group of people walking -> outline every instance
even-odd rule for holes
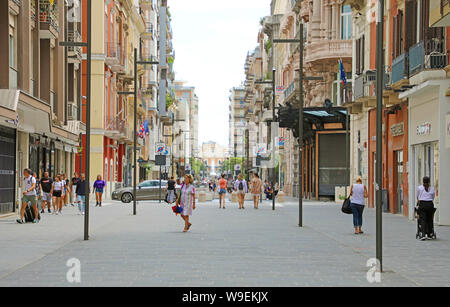
[[[254,209],[259,209],[260,197],[262,190],[262,182],[257,173],[253,173],[251,181],[248,183],[244,178],[242,174],[238,174],[237,180],[233,181],[229,178],[227,181],[224,174],[219,181],[219,208],[225,209],[226,196],[227,192],[231,194],[233,191],[237,194],[239,209],[245,209],[244,202],[245,204],[245,195],[250,192],[252,196],[254,204]]]
[[[431,185],[429,177],[424,177],[422,181],[422,185],[419,186],[416,191],[417,203],[415,210],[418,215],[418,227],[417,238],[421,240],[421,241],[433,239],[436,237],[434,230],[434,215],[436,211],[434,204],[435,194],[435,190]],[[353,215],[353,224],[356,236],[364,233],[362,229],[363,223],[363,214],[365,207],[365,199],[368,198],[368,192],[367,188],[363,183],[362,177],[358,177],[355,184],[352,185],[350,189],[351,205],[350,203]]]
[[[25,224],[24,217],[27,206],[31,206],[34,216],[33,223],[39,223],[39,211],[42,215],[46,210],[50,214],[61,215],[63,208],[69,204],[73,207],[78,204],[79,214],[84,215],[85,210],[86,190],[86,181],[84,173],[79,176],[76,172],[70,181],[65,174],[59,174],[52,178],[50,177],[48,172],[44,172],[43,177],[39,179],[37,174],[26,168],[23,172],[23,183],[22,187],[23,191],[22,202],[19,218],[16,220],[20,224]],[[101,207],[102,201],[102,197],[106,183],[99,174],[93,186],[96,193],[97,206]]]

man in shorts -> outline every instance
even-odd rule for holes
[[[31,175],[32,171],[29,169],[25,169],[23,172],[24,177],[23,182],[23,190],[22,205],[20,213],[20,219],[16,220],[20,224],[24,224],[24,218],[25,210],[29,203],[31,203],[35,216],[33,223],[38,223],[39,221],[37,217],[39,215],[37,206],[36,187],[36,179]]]
[[[49,176],[49,172],[45,172],[43,178],[41,178],[40,182],[39,182],[43,204],[42,205],[42,209],[41,213],[44,213],[45,208],[47,207],[48,209],[48,213],[52,213],[51,212],[52,197],[51,192],[53,181]]]

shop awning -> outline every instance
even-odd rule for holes
[[[346,125],[347,109],[343,107],[333,107],[329,108],[325,107],[310,107],[303,110],[304,134],[305,138],[310,137],[314,131],[335,130],[346,130]],[[299,136],[298,126],[299,110],[298,108],[294,108],[290,105],[280,107],[278,118],[281,128],[285,128],[292,129],[296,138]]]

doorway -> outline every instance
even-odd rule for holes
[[[403,187],[404,181],[403,183],[404,167],[404,158],[403,151],[395,151],[395,160],[396,164],[395,171],[395,177],[394,175],[396,187],[395,186],[396,199],[395,197],[396,203],[396,213],[401,214],[403,213],[403,208],[404,204],[403,195],[404,188]]]

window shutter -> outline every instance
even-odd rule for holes
[[[403,11],[399,10],[398,13],[398,20],[397,18],[398,24],[398,35],[399,39],[398,46],[398,51],[397,56],[398,56],[403,53],[404,49],[404,41],[403,22]]]
[[[357,39],[356,42],[356,74],[359,75],[361,71],[360,70],[360,39]]]
[[[361,72],[364,72],[365,68],[365,35],[363,34],[361,38],[360,45],[361,43],[360,51],[361,49],[361,58],[360,60],[361,64],[360,66]]]
[[[392,57],[393,59],[396,58],[397,54],[397,45],[398,37],[397,35],[398,33],[397,29],[398,25],[397,21],[398,17],[396,14],[393,18],[393,35],[392,52]]]
[[[405,3],[405,50],[409,50],[410,47],[416,43],[417,17],[417,1],[415,0],[410,0]]]

